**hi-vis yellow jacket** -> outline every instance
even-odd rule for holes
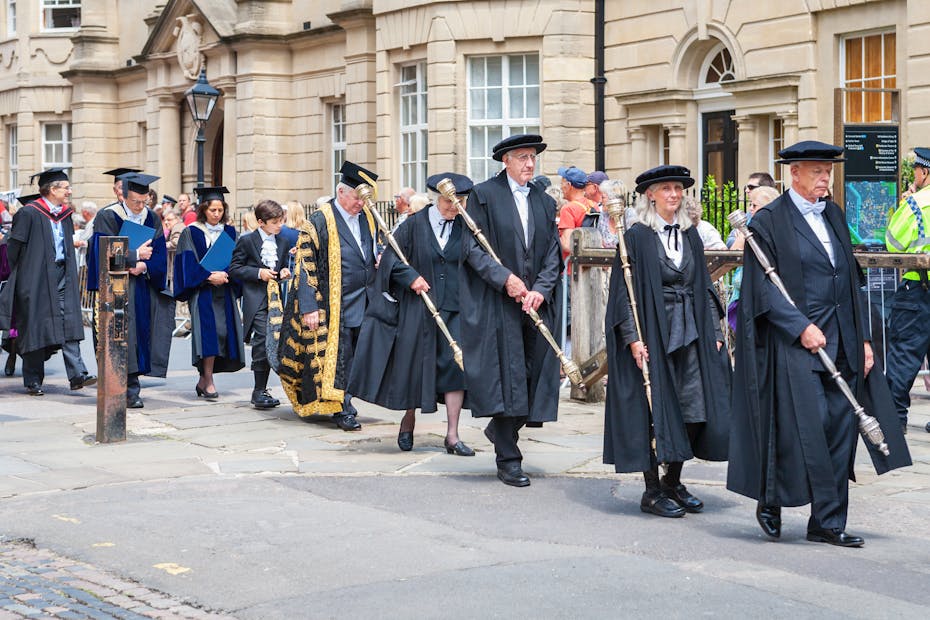
[[[930,252],[930,238],[927,234],[930,226],[930,185],[902,200],[898,208],[889,220],[886,231],[886,246],[890,252],[914,253],[925,252]],[[921,271],[908,271],[904,274],[903,279],[919,281],[921,277]]]

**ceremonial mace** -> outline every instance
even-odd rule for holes
[[[853,408],[854,413],[858,418],[859,431],[881,452],[886,456],[890,454],[888,446],[885,442],[883,433],[876,418],[867,414],[862,406],[856,399],[849,385],[842,377],[831,358],[823,349],[819,348],[816,352],[820,360],[843,394]],[[764,272],[768,276],[772,283],[792,306],[796,306],[779,276],[747,226],[747,217],[743,211],[737,210],[729,215],[728,219],[732,227],[736,228],[745,238]]]
[[[483,248],[498,264],[502,264],[485,236],[473,219],[466,211],[459,200],[454,185],[450,179],[446,178],[441,180],[436,186],[440,193],[455,205],[459,213],[477,241]],[[578,367],[572,360],[568,359],[537,312],[531,308],[527,313],[540,333],[548,343],[559,360],[566,375],[575,386],[583,386],[581,374]]]
[[[357,186],[356,190],[365,203],[365,208],[371,215],[384,236],[402,263],[409,266],[409,262],[387,225],[374,204],[374,192],[371,185],[363,183]],[[422,291],[419,295],[444,336],[453,352],[454,359],[459,368],[464,370],[462,350],[451,334],[446,324],[440,315],[438,310],[426,292]]]
[[[624,235],[625,231],[625,211],[624,200],[617,198],[613,198],[606,201],[605,206],[617,229],[618,245],[618,250],[623,270],[624,279],[629,299],[630,310],[633,316],[637,339],[644,344],[638,313],[631,268]],[[643,384],[649,409],[652,413],[652,399],[650,374],[647,360],[644,355],[641,361],[641,369],[643,377]]]

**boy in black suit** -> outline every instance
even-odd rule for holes
[[[280,401],[269,394],[267,384],[271,369],[267,356],[266,346],[268,305],[268,281],[290,279],[290,271],[287,267],[289,244],[279,235],[284,219],[284,211],[276,201],[264,200],[256,205],[254,212],[260,228],[240,236],[234,249],[229,271],[231,277],[241,282],[243,286],[242,307],[243,330],[245,341],[251,343],[252,359],[251,367],[254,375],[254,387],[250,403],[257,409],[269,409],[279,405]]]

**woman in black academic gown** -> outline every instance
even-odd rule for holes
[[[730,365],[722,341],[720,322],[722,312],[707,271],[702,242],[682,206],[683,190],[695,184],[687,168],[679,166],[661,166],[642,173],[636,180],[640,200],[637,210],[638,221],[625,233],[642,336],[641,340],[637,335],[619,253],[612,268],[606,320],[609,373],[605,414],[604,462],[614,464],[617,472],[643,472],[646,489],[641,500],[641,511],[667,517],[681,517],[687,512],[702,512],[704,505],[680,482],[683,462],[695,456],[708,460],[726,460],[728,443]],[[651,383],[652,411],[645,395],[642,365],[648,364]],[[667,465],[665,477],[659,478],[658,463]]]
[[[389,247],[380,260],[376,282],[369,288],[369,304],[359,337],[348,391],[354,396],[390,409],[407,411],[399,426],[398,445],[404,451],[412,450],[416,408],[427,414],[437,411],[437,402],[445,402],[447,417],[447,428],[444,445],[448,453],[463,456],[474,456],[475,452],[458,437],[458,421],[465,398],[465,376],[453,358],[452,350],[418,294],[427,291],[455,340],[460,343],[458,273],[464,225],[453,202],[438,194],[432,204],[406,219],[393,234],[410,265],[404,265]],[[469,178],[451,172],[428,177],[427,188],[437,193],[436,185],[444,178],[451,179],[463,203],[473,184]]]
[[[227,223],[228,207],[223,197],[227,191],[225,187],[213,188],[195,188],[199,198],[196,221],[186,228],[179,237],[174,266],[174,292],[177,300],[188,301],[192,323],[192,363],[198,369],[200,377],[195,389],[198,397],[214,400],[218,397],[213,378],[214,373],[235,372],[244,367],[244,349],[241,320],[236,300],[241,294],[241,286],[230,279],[227,272],[232,248],[236,238],[235,228]],[[230,238],[217,247],[217,257],[211,256],[207,262],[209,270],[201,264],[211,247],[220,240],[222,234]],[[229,246],[229,257],[224,259],[225,253],[219,252],[219,248]],[[213,264],[215,258],[226,265]]]

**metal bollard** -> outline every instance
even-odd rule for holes
[[[127,269],[128,237],[101,237],[98,263],[101,267],[99,276],[98,305],[98,347],[97,419],[96,440],[100,443],[126,441],[126,403],[128,344],[127,340],[128,326],[127,310],[129,303],[128,294],[129,274]]]

